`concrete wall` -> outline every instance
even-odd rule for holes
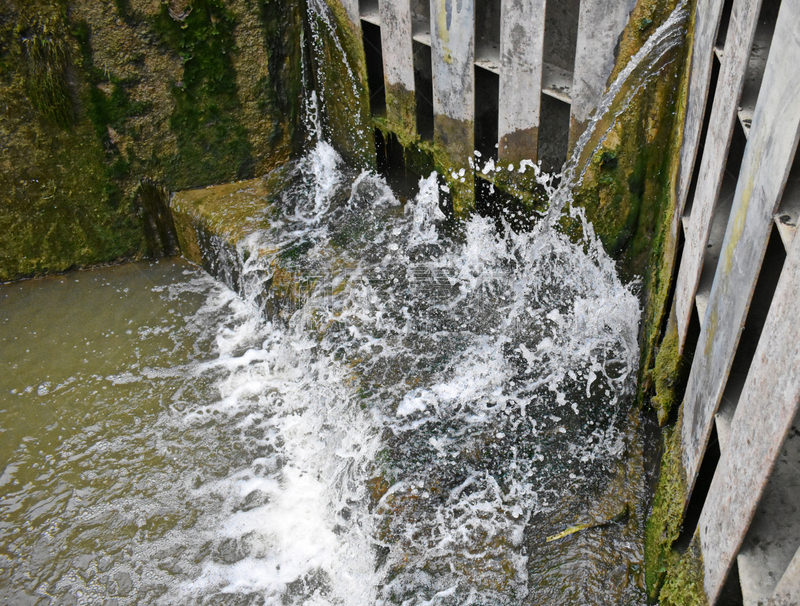
[[[426,134],[420,118],[420,106],[428,101],[417,98],[415,82],[421,73],[431,70],[433,85],[434,138],[441,162],[446,165],[457,211],[469,212],[473,195],[468,161],[476,147],[493,158],[516,165],[523,159],[541,160],[545,169],[558,171],[567,157],[568,150],[587,125],[590,114],[598,104],[613,69],[621,37],[634,1],[574,0],[559,2],[540,0],[361,0],[358,4],[360,20],[381,27],[382,64],[386,95],[385,119],[388,127],[409,141]],[[414,43],[431,47],[431,66],[419,65]],[[364,45],[369,62],[371,44]]]

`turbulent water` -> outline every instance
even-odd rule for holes
[[[601,488],[624,451],[623,431],[636,360],[637,299],[617,278],[612,264],[595,241],[575,243],[545,226],[520,235],[477,216],[454,237],[440,236],[439,187],[434,176],[421,182],[419,195],[403,208],[379,176],[348,172],[330,147],[321,143],[299,163],[269,230],[253,234],[238,246],[241,297],[193,269],[157,271],[129,286],[114,270],[59,279],[35,288],[4,286],[3,399],[2,596],[11,604],[57,595],[66,603],[220,603],[329,604],[521,603],[530,593],[527,528],[535,517],[564,508],[566,499]],[[68,305],[78,281],[94,282],[89,296],[103,313],[87,311],[85,298]],[[25,353],[13,345],[28,334]],[[61,303],[43,305],[63,291]]]
[[[359,605],[641,604],[639,512],[620,487],[637,463],[631,460],[630,406],[637,362],[638,299],[622,282],[582,214],[531,162],[517,168],[534,171],[555,202],[552,211],[529,230],[517,233],[506,223],[476,216],[456,227],[446,223],[436,174],[420,181],[418,195],[402,204],[377,174],[353,170],[322,140],[288,170],[281,198],[253,220],[270,226],[212,252],[226,285],[183,263],[139,264],[1,287],[0,342],[0,466],[0,599],[9,604],[236,604]],[[562,212],[571,215],[572,240],[556,228]],[[609,106],[628,103],[620,88],[607,99]],[[651,65],[641,79],[658,72],[658,60],[631,62]]]

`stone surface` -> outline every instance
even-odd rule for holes
[[[273,13],[274,3],[245,0],[196,0],[196,10],[178,20],[170,14],[168,5],[150,0],[99,3],[92,0],[10,0],[0,5],[0,147],[4,152],[0,160],[0,281],[139,256],[147,252],[137,195],[145,179],[171,190],[230,181],[261,174],[286,161],[296,150],[300,97],[298,11],[289,6]],[[30,54],[24,41],[48,39],[67,59]],[[34,93],[32,74],[51,74],[59,86]]]

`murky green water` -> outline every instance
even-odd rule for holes
[[[205,507],[210,525],[224,498],[203,499],[189,493],[211,475],[226,475],[248,448],[247,442],[228,440],[230,427],[210,422],[185,423],[185,410],[218,397],[207,390],[216,376],[214,369],[198,374],[203,362],[219,356],[218,338],[226,323],[238,321],[230,294],[197,269],[178,259],[154,264],[138,263],[0,286],[0,496],[0,604],[150,603],[183,576],[196,576],[190,565],[198,566],[212,548],[197,521]],[[198,540],[186,542],[189,529]],[[181,561],[180,554],[195,550]]]

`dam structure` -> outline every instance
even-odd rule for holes
[[[659,355],[675,366],[667,381],[677,397],[672,410],[658,410],[666,437],[649,535],[652,596],[670,604],[698,603],[669,587],[689,568],[697,594],[691,599],[716,604],[800,604],[800,333],[798,325],[800,243],[794,239],[800,208],[800,163],[795,159],[800,126],[800,90],[798,86],[800,1],[701,0],[689,8],[683,95],[677,103],[681,119],[671,134],[676,162],[667,185],[675,201],[666,223],[673,245],[660,261],[670,269],[669,291],[650,372],[642,380],[657,382]],[[345,0],[346,14],[362,36],[371,110],[379,140],[396,137],[405,148],[434,144],[434,162],[451,186],[454,215],[467,216],[480,196],[481,183],[494,183],[493,172],[514,172],[523,160],[557,172],[571,157],[617,74],[626,27],[649,34],[654,24],[631,3],[596,0],[561,2],[494,0]],[[577,153],[603,155],[602,133],[588,141],[598,147]],[[656,80],[668,61],[653,69]]]
[[[2,428],[0,489],[8,519],[0,529],[0,597],[17,603],[292,604],[574,604],[800,606],[800,174],[800,0],[116,0],[9,0],[0,15],[0,281],[23,292],[16,280],[111,262],[180,254],[193,264],[125,270],[127,283],[95,276],[86,280],[110,309],[129,283],[135,285],[138,327],[106,329],[128,366],[80,375],[97,350],[79,356],[69,379],[2,383],[14,423],[53,398],[81,394],[84,418]],[[86,404],[108,387],[111,422]],[[21,318],[27,310],[24,296],[4,293]],[[29,353],[0,333],[20,361]],[[164,329],[147,316],[146,304],[157,308]],[[0,358],[16,374],[18,360]]]
[[[686,477],[680,543],[698,542],[702,552],[703,587],[708,603],[795,604],[800,602],[800,336],[798,321],[800,244],[794,240],[800,207],[800,162],[796,160],[800,121],[800,3],[795,0],[700,0],[694,8],[685,119],[682,128],[673,226],[681,246],[667,331],[677,329],[678,351],[688,370],[679,423],[682,473]],[[634,3],[599,0],[557,2],[495,0],[345,0],[348,15],[362,31],[369,79],[371,110],[392,125],[451,148],[454,172],[465,166],[464,150],[475,149],[502,166],[530,160],[552,170],[564,165],[606,90]]]

